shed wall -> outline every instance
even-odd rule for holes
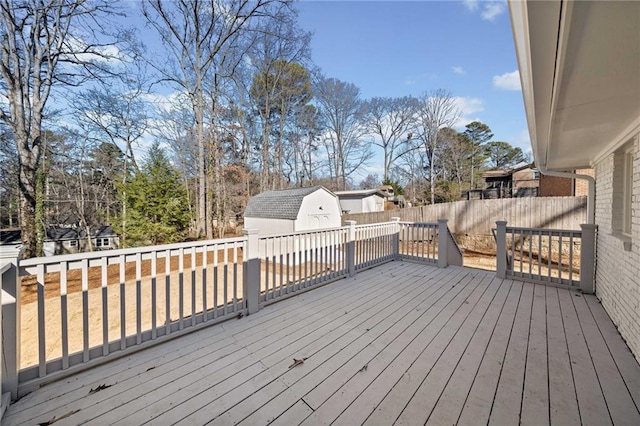
[[[294,232],[327,228],[335,228],[341,226],[341,206],[336,196],[324,190],[320,190],[308,195],[304,198],[294,225]]]
[[[246,217],[244,220],[244,227],[247,229],[257,229],[260,236],[285,233],[290,233],[294,232],[294,221],[292,220],[265,218],[258,218]]]

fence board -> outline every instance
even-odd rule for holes
[[[532,228],[571,229],[575,230],[580,229],[580,223],[586,223],[586,197],[580,197],[529,197],[463,201],[431,205],[386,211],[355,214],[346,214],[342,216],[343,224],[348,220],[355,220],[358,225],[387,222],[393,217],[400,217],[401,221],[431,223],[435,223],[440,218],[446,218],[453,234],[484,235],[489,235],[497,220],[506,220],[510,226]]]

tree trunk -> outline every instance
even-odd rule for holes
[[[20,167],[19,183],[20,189],[20,215],[21,235],[23,250],[23,258],[28,258],[35,257],[37,252],[37,235],[35,218],[36,206],[36,200],[34,196],[36,192],[36,174],[34,169],[21,162]]]

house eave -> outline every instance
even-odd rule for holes
[[[564,0],[556,2],[510,0],[509,5],[522,86],[522,91],[535,161],[547,170],[569,170],[591,167],[623,143],[640,128],[640,40],[640,2],[577,2]]]

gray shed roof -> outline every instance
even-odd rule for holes
[[[319,190],[324,190],[331,193],[322,186],[317,186],[269,191],[253,196],[248,203],[244,215],[246,217],[261,218],[296,220],[304,197]]]

